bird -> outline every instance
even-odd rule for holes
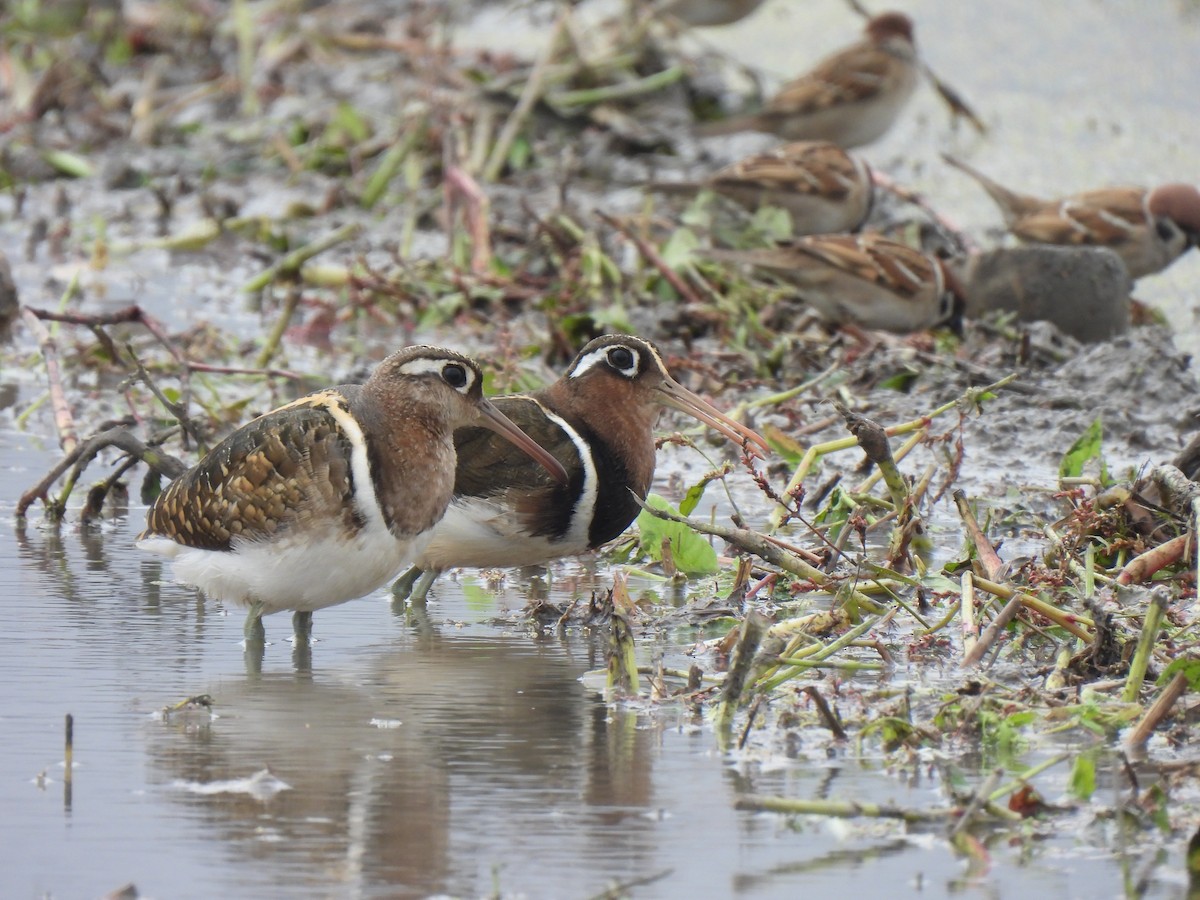
[[[1170,265],[1190,248],[1200,245],[1200,190],[1188,183],[1166,183],[1152,189],[1128,186],[1099,188],[1056,199],[1044,199],[1010,190],[961,160],[945,153],[944,160],[980,183],[1000,209],[1009,232],[1025,243],[1107,247],[1120,255],[1132,280],[1156,273]]]
[[[653,182],[646,187],[655,192],[693,194],[705,189],[727,197],[752,211],[767,205],[782,208],[790,214],[795,236],[856,231],[864,224],[873,206],[873,178],[869,166],[831,141],[800,141],[789,143],[768,151],[754,154],[720,169],[701,181]]]
[[[799,287],[801,298],[827,323],[906,333],[945,324],[958,330],[966,297],[960,282],[940,258],[872,232],[860,235],[822,235],[805,237],[770,248],[739,250],[708,249],[699,252],[714,260],[748,264],[766,270]]]
[[[564,374],[549,386],[529,394],[496,397],[495,405],[556,457],[571,475],[568,484],[557,484],[501,442],[477,428],[463,429],[454,435],[458,456],[453,499],[409,571],[396,583],[395,596],[421,602],[439,573],[450,567],[509,567],[537,565],[593,549],[620,535],[636,517],[649,490],[655,466],[654,425],[663,406],[685,412],[760,458],[768,449],[762,436],[724,415],[672,377],[658,349],[648,340],[623,333],[595,338],[580,350]]]
[[[666,0],[653,6],[655,15],[669,17],[689,27],[709,27],[731,24],[748,16],[759,8],[765,0]]]
[[[404,348],[383,360],[362,385],[345,384],[316,392],[268,412],[236,430],[163,491],[148,511],[146,529],[137,537],[137,547],[172,558],[175,575],[215,599],[249,608],[244,630],[247,644],[264,642],[262,616],[291,609],[297,643],[308,641],[312,611],[360,597],[394,578],[403,565],[420,554],[423,539],[442,516],[453,492],[456,459],[453,435],[458,426],[480,426],[502,436],[547,471],[547,483],[567,482],[565,468],[482,395],[483,372],[475,361],[452,350],[421,345]]]
[[[820,61],[812,70],[785,84],[759,111],[703,124],[695,130],[700,137],[729,134],[749,130],[771,133],[785,140],[829,140],[847,149],[872,143],[888,131],[915,90],[921,69],[915,46],[913,21],[901,12],[885,12],[870,18],[866,24],[864,39]]]

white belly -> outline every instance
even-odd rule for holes
[[[414,564],[425,570],[441,570],[458,567],[499,568],[539,565],[562,557],[580,554],[588,549],[587,521],[582,517],[571,533],[556,542],[544,537],[533,537],[524,532],[513,510],[499,504],[475,498],[454,498],[438,525],[422,535],[423,549],[414,555]]]
[[[261,601],[264,615],[285,610],[313,611],[361,597],[388,582],[413,558],[414,540],[398,540],[387,531],[367,528],[351,539],[332,528],[327,536],[307,533],[292,540],[285,539],[268,542],[242,542],[229,552],[184,547],[164,538],[154,537],[138,543],[139,548],[171,557],[176,579],[200,588],[210,598],[243,606]]]

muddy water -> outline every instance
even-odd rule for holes
[[[946,790],[926,758],[901,769],[882,759],[851,760],[819,738],[769,754],[719,753],[708,723],[686,710],[609,705],[584,675],[602,665],[602,647],[588,634],[541,637],[490,622],[498,605],[522,606],[536,589],[558,603],[612,584],[606,570],[589,577],[575,563],[557,568],[547,588],[513,575],[498,595],[479,582],[442,581],[426,614],[393,609],[384,593],[317,614],[312,658],[295,657],[286,617],[269,618],[266,657],[247,662],[239,645],[242,617],[199,599],[130,546],[143,514],[136,508],[94,529],[13,527],[14,501],[57,457],[45,409],[19,434],[12,417],[40,396],[42,373],[8,359],[0,381],[0,594],[4,599],[0,646],[0,897],[95,897],[130,881],[153,897],[515,896],[586,897],[623,883],[635,897],[780,897],[850,890],[863,897],[924,894],[1114,896],[1128,877],[1118,854],[1137,859],[1118,832],[1083,813],[1034,842],[990,845],[991,870],[972,870],[947,847],[940,832],[869,820],[785,819],[733,809],[740,793],[883,801],[916,807],[942,805]],[[1200,29],[1195,5],[1025,1],[983,6],[911,2],[929,62],[976,104],[994,130],[986,141],[948,133],[944,114],[926,91],[894,134],[864,153],[882,168],[921,187],[977,234],[999,221],[979,190],[936,166],[936,149],[950,147],[1011,184],[1049,193],[1106,183],[1198,177]],[[842,42],[858,25],[831,2],[774,2],[720,39],[737,53],[781,75]],[[181,270],[168,255],[144,253],[114,263],[90,299],[116,306],[135,300],[169,319],[181,294],[228,301],[247,272]],[[1192,317],[1200,279],[1200,255],[1194,254],[1137,292],[1169,313],[1181,345],[1200,349]],[[26,303],[52,307],[63,285],[44,282],[54,272],[21,256],[23,222],[0,221],[0,243],[14,261]],[[640,643],[641,661],[685,665],[693,631]],[[1166,897],[1184,893],[1179,847],[1160,866],[1150,891]],[[163,707],[202,693],[213,697],[213,713],[162,716]],[[62,765],[63,716],[75,719],[75,767],[69,790]],[[893,678],[933,678],[927,664]],[[247,334],[262,328],[247,314]]]
[[[556,570],[549,586],[514,576],[494,596],[445,580],[425,613],[393,608],[385,592],[318,614],[312,658],[296,658],[286,616],[267,619],[269,645],[262,660],[245,660],[239,642],[242,617],[165,580],[161,565],[130,546],[143,514],[138,508],[93,530],[14,530],[10,498],[0,511],[0,594],[6,598],[0,645],[0,810],[0,896],[94,897],[131,881],[152,897],[268,896],[319,897],[485,896],[587,897],[618,884],[647,881],[630,892],[637,897],[727,896],[778,897],[850,887],[863,896],[894,896],[898,886],[942,893],[976,886],[1080,896],[1108,893],[1122,880],[1109,835],[1101,827],[1057,830],[1029,858],[1001,843],[993,848],[995,873],[970,873],[947,849],[939,833],[878,821],[803,820],[792,830],[778,816],[735,811],[741,792],[937,806],[945,788],[922,762],[894,771],[881,760],[851,760],[822,740],[765,757],[718,754],[711,728],[687,710],[608,705],[584,674],[603,665],[602,644],[585,634],[538,636],[489,622],[499,604],[520,605],[536,589],[558,603],[612,581],[571,566]],[[8,430],[0,435],[2,497],[12,497],[53,459],[52,450]],[[640,645],[641,661],[684,665],[688,635]],[[163,716],[161,708],[200,693],[212,696],[213,711]],[[63,721],[74,715],[75,767],[68,787],[63,766]]]

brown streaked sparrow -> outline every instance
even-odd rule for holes
[[[873,205],[872,173],[866,163],[852,156],[835,144],[827,141],[802,141],[787,144],[770,151],[752,155],[719,170],[707,178],[697,182],[658,182],[647,186],[651,190],[667,193],[695,193],[701,190],[709,190],[727,197],[752,211],[768,204],[787,210],[792,220],[793,233],[798,236],[856,231],[865,221]]]
[[[822,60],[813,70],[784,85],[758,112],[737,116],[700,126],[696,133],[703,137],[750,130],[772,133],[786,140],[830,140],[847,149],[868,144],[878,139],[889,129],[916,88],[920,68],[914,41],[912,20],[900,12],[887,12],[872,17],[865,26],[866,38]]]
[[[944,323],[958,331],[965,300],[963,289],[954,274],[937,257],[871,232],[862,235],[830,235],[810,236],[772,248],[745,250],[705,250],[700,253],[715,260],[749,264],[766,270],[800,288],[799,296],[826,322],[901,333],[924,330]]]
[[[948,155],[942,155],[946,162],[964,172],[981,184],[1002,212],[1007,228],[1014,236],[1027,243],[1107,247],[1119,254],[1133,280],[1163,270],[1193,246],[1200,244],[1200,190],[1188,183],[1169,183],[1150,189],[1129,186],[1101,188],[1049,200],[1015,192],[999,184],[964,162]]]

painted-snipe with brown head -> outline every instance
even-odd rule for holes
[[[482,373],[477,363],[455,351],[414,345],[384,359],[363,385],[343,385],[319,391],[269,412],[237,430],[164,491],[151,508],[137,546],[173,558],[175,575],[215,599],[248,607],[246,640],[263,642],[262,615],[293,609],[296,638],[307,640],[312,611],[363,596],[393,578],[403,565],[420,555],[423,539],[441,518],[453,493],[456,461],[453,432],[461,426],[480,426],[503,437],[545,471],[548,484],[568,481],[562,465],[493,406],[482,394]]]
[[[646,498],[655,468],[654,425],[663,406],[685,412],[758,456],[768,447],[760,435],[724,415],[672,377],[654,344],[630,335],[610,335],[593,340],[581,350],[563,376],[544,389],[529,394],[495,397],[496,406],[556,457],[570,475],[566,484],[557,483],[486,431],[471,427],[455,434],[458,457],[453,497],[443,519],[433,527],[411,569],[397,585],[396,594],[421,600],[440,571],[453,567],[510,567],[541,564],[592,549],[620,535],[640,512],[635,497]]]

